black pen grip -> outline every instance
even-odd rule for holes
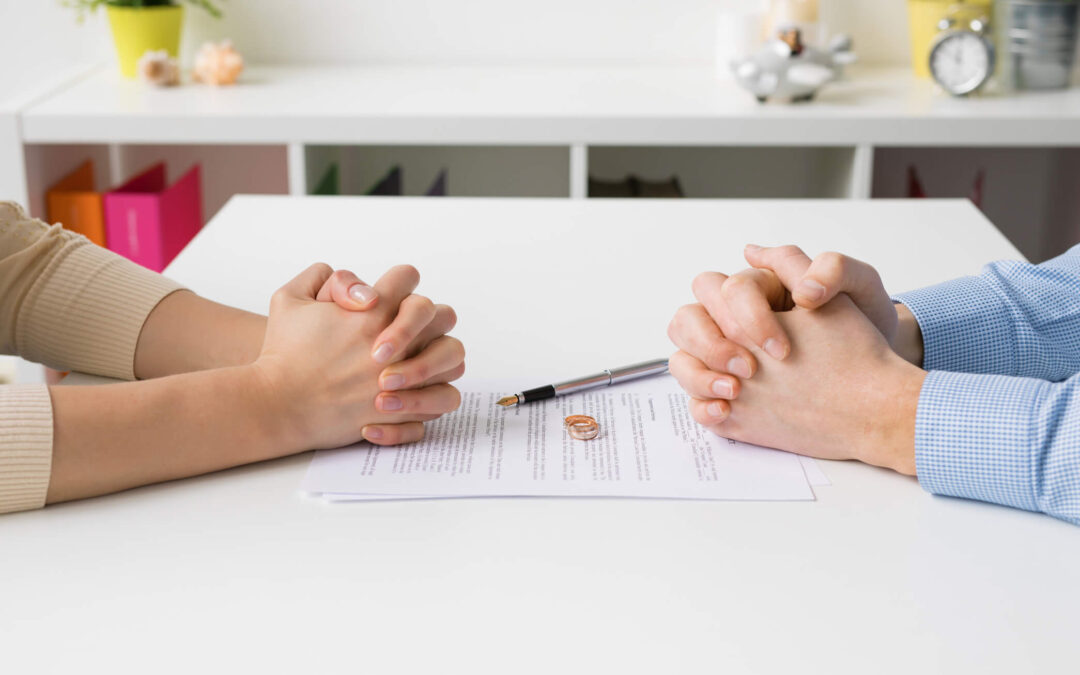
[[[521,395],[521,399],[519,403],[533,402],[546,399],[553,398],[557,395],[554,385],[549,385],[524,391]]]

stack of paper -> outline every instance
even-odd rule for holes
[[[692,420],[685,395],[672,377],[664,376],[506,409],[496,406],[497,399],[513,390],[502,383],[475,383],[461,387],[464,400],[459,410],[427,425],[427,436],[419,443],[389,448],[364,444],[316,453],[303,484],[304,490],[334,501],[483,496],[574,496],[674,498],[728,500],[813,500],[812,485],[829,483],[812,459],[716,437]],[[574,440],[564,431],[563,418],[576,414],[590,415],[600,423],[600,436],[588,441]]]

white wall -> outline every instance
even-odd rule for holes
[[[188,12],[185,52],[207,37],[231,37],[252,63],[375,62],[485,64],[499,63],[598,64],[709,64],[713,51],[713,13],[719,3],[745,0],[550,0],[539,2],[518,0],[221,0],[227,16],[218,22],[196,9]],[[4,56],[0,58],[0,89],[33,81],[41,70],[62,63],[99,60],[112,57],[105,16],[90,17],[83,26],[75,24],[74,11],[60,7],[58,0],[0,0],[0,18]],[[906,3],[902,0],[821,0],[836,27],[854,35],[864,63],[903,62],[907,59]]]

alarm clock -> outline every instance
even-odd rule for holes
[[[930,71],[935,81],[946,91],[955,96],[965,96],[977,91],[986,84],[994,72],[995,56],[993,44],[987,36],[987,21],[985,17],[971,19],[964,26],[955,18],[945,18],[939,25],[940,32],[931,43],[929,62]]]

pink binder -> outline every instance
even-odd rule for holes
[[[198,164],[171,186],[166,186],[165,165],[161,162],[104,195],[104,206],[108,247],[115,252],[154,271],[161,272],[198,232],[202,226],[200,168]]]

